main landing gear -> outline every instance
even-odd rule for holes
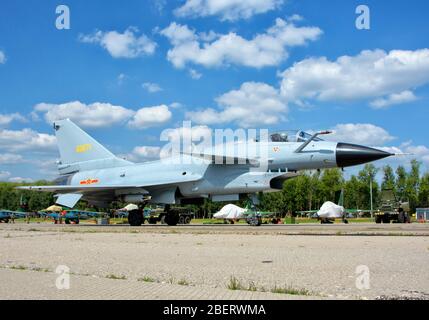
[[[160,217],[161,223],[166,224],[170,226],[175,226],[180,223],[183,224],[189,224],[191,219],[189,216],[181,216],[179,210],[170,207],[170,205],[165,205],[165,213]],[[145,223],[144,210],[144,206],[140,206],[139,209],[128,211],[128,221],[131,226],[140,226]],[[151,220],[148,221],[151,223]]]
[[[179,213],[177,210],[171,209],[170,205],[166,205],[165,208],[165,217],[164,215],[163,220],[167,225],[171,226],[175,226],[179,223],[180,217]]]
[[[143,223],[144,225],[144,215],[143,213],[144,207],[139,207],[139,209],[129,211],[128,214],[128,221],[131,226],[141,226]]]

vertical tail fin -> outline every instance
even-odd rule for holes
[[[130,162],[118,158],[103,146],[85,132],[70,120],[67,119],[54,122],[54,127],[60,154],[60,162],[59,169],[62,174],[83,170],[87,170],[95,168],[108,167],[112,167],[130,164]]]

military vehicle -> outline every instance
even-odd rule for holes
[[[167,224],[166,220],[167,212],[173,212],[178,218],[178,224],[189,224],[194,216],[194,213],[190,209],[186,208],[178,207],[168,208],[162,208],[158,207],[155,209],[150,209],[147,212],[145,208],[145,219],[147,219],[150,224],[157,224],[159,221],[162,224]]]
[[[403,202],[398,200],[393,189],[385,189],[381,191],[381,204],[379,208],[375,213],[375,221],[377,224],[384,223],[392,223],[390,222],[399,223],[410,223],[410,218],[409,212],[410,210],[408,202]]]

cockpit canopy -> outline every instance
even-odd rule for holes
[[[273,142],[304,142],[308,140],[312,135],[303,131],[299,130],[289,130],[287,131],[283,131],[274,133],[270,135],[270,141]],[[323,140],[317,137],[313,140],[316,141],[323,141]]]

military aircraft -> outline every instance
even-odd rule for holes
[[[370,213],[370,210],[350,209],[344,208],[344,190],[341,190],[339,197],[338,204],[328,201],[323,204],[319,210],[315,210],[299,211],[296,213],[303,215],[303,214],[308,215],[311,217],[314,217],[321,221],[321,224],[330,224],[334,223],[336,219],[342,219],[343,222],[347,224],[348,222],[347,218],[351,214],[355,214]]]
[[[72,208],[82,199],[98,207],[105,208],[113,201],[140,204],[141,209],[129,212],[128,219],[131,225],[136,226],[141,225],[144,219],[143,210],[146,204],[165,204],[167,213],[165,221],[168,225],[178,224],[178,216],[172,209],[170,214],[169,205],[176,204],[201,203],[206,197],[216,202],[235,201],[244,195],[250,195],[255,199],[258,192],[280,191],[285,180],[298,176],[300,170],[306,170],[338,167],[342,168],[362,164],[391,156],[391,153],[359,145],[324,141],[318,137],[331,132],[317,132],[311,135],[301,131],[287,131],[271,134],[265,141],[255,140],[254,145],[266,147],[267,167],[262,170],[252,170],[261,160],[261,156],[257,154],[253,157],[242,158],[215,152],[212,147],[196,153],[182,152],[178,155],[170,156],[193,161],[167,162],[160,160],[137,164],[117,157],[86,133],[70,120],[55,121],[54,126],[60,154],[58,165],[60,175],[51,186],[41,186],[19,187],[22,189],[55,193],[57,197],[56,204]],[[223,156],[224,162],[214,161]]]

